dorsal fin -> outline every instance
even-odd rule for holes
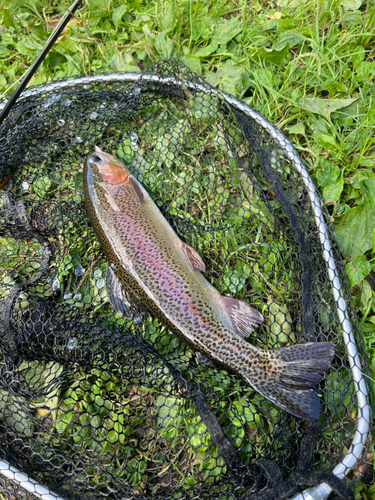
[[[129,176],[129,181],[135,192],[141,204],[142,203],[143,203],[145,198],[144,193],[141,186],[140,185],[132,175]]]
[[[125,280],[120,281],[116,274],[117,270],[116,266],[112,264],[107,270],[105,278],[105,285],[108,299],[113,310],[114,311],[134,321],[134,323],[141,323],[148,314],[146,307],[142,303],[139,297],[135,293]]]
[[[196,250],[187,244],[186,243],[182,243],[182,248],[186,256],[190,262],[194,270],[197,270],[205,273],[206,269],[204,262]]]
[[[196,358],[199,363],[206,368],[208,368],[215,367],[214,363],[210,360],[197,351],[195,354],[196,354]]]
[[[221,296],[221,301],[225,312],[232,326],[234,332],[238,334],[242,338],[247,338],[255,328],[264,321],[263,316],[256,310],[245,302],[229,297]]]

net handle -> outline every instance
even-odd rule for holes
[[[0,124],[5,120],[20,95],[27,85],[46,56],[76,11],[81,5],[83,0],[76,0],[67,11],[63,18],[53,32],[35,61],[28,70],[22,79],[14,93],[12,94],[0,113]]]
[[[353,329],[347,310],[347,302],[343,294],[341,281],[338,274],[337,267],[323,214],[320,200],[315,186],[300,157],[289,140],[260,114],[250,107],[229,95],[193,82],[182,82],[173,78],[161,78],[156,75],[127,73],[113,73],[108,75],[78,77],[27,90],[20,96],[20,100],[47,92],[97,82],[136,82],[140,80],[166,85],[185,86],[193,90],[213,94],[220,94],[227,103],[253,120],[264,129],[285,154],[300,176],[307,190],[320,240],[323,251],[323,258],[327,266],[328,275],[331,285],[346,350],[355,387],[358,407],[356,429],[350,448],[339,464],[334,468],[333,473],[342,480],[357,464],[362,455],[370,428],[370,409],[367,384],[362,373],[360,357],[353,333]],[[291,500],[326,500],[332,490],[328,484],[323,483],[291,498]],[[0,103],[0,110],[6,105]],[[59,500],[63,500],[55,496]]]

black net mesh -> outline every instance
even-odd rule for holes
[[[40,88],[18,102],[0,131],[0,179],[11,178],[0,195],[0,260],[1,354],[0,377],[0,457],[65,498],[229,499],[286,498],[285,488],[274,497],[263,496],[288,477],[296,478],[288,493],[316,483],[342,459],[353,439],[357,418],[356,388],[351,375],[340,324],[308,192],[293,164],[267,131],[176,61],[160,62],[140,76],[111,78],[105,76]],[[200,253],[207,267],[207,278],[218,291],[256,305],[266,321],[248,341],[260,348],[270,349],[309,340],[335,342],[337,354],[321,385],[321,414],[318,425],[293,417],[271,404],[237,377],[219,368],[201,366],[192,351],[152,316],[137,324],[112,312],[103,283],[107,265],[85,211],[82,178],[83,161],[96,145],[121,159],[144,186],[178,235]],[[36,498],[3,479],[0,486],[3,498]],[[362,351],[348,289],[344,287],[356,339]],[[356,480],[363,464],[361,460],[349,480]],[[345,280],[341,267],[338,274]]]

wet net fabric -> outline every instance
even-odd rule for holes
[[[65,81],[20,100],[0,130],[0,179],[11,178],[0,194],[0,308],[1,312],[0,417],[0,459],[4,459],[64,498],[81,499],[245,499],[282,498],[322,480],[332,481],[330,472],[348,450],[354,435],[357,410],[355,392],[327,268],[306,187],[283,151],[265,129],[236,108],[192,72],[174,60],[156,64],[142,75],[116,79],[103,76],[90,81]],[[107,265],[84,208],[82,176],[84,158],[97,146],[121,159],[149,193],[180,238],[198,251],[206,264],[208,280],[218,291],[255,305],[265,318],[265,323],[247,340],[259,348],[270,349],[306,341],[333,341],[336,345],[336,355],[320,386],[321,414],[318,425],[309,424],[278,409],[236,377],[221,369],[201,365],[192,351],[151,316],[138,325],[112,312],[106,295],[104,279]],[[4,498],[37,498],[2,480],[0,488]],[[344,288],[358,343],[362,350],[348,290]],[[336,481],[335,491],[345,499],[350,491]],[[362,461],[355,472],[349,474],[350,486],[361,471]]]

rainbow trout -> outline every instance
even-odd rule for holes
[[[334,354],[334,344],[326,342],[298,344],[273,350],[260,350],[244,340],[263,320],[262,315],[245,302],[221,295],[203,276],[206,267],[199,254],[190,246],[180,240],[143,187],[116,157],[97,149],[86,158],[84,170],[84,187],[86,208],[92,225],[109,263],[106,278],[106,289],[112,308],[137,322],[141,321],[145,314],[153,315],[162,321],[171,331],[197,351],[219,366],[237,374],[248,384],[270,401],[294,415],[307,419],[318,419],[320,406],[316,390],[325,370],[329,367]]]

